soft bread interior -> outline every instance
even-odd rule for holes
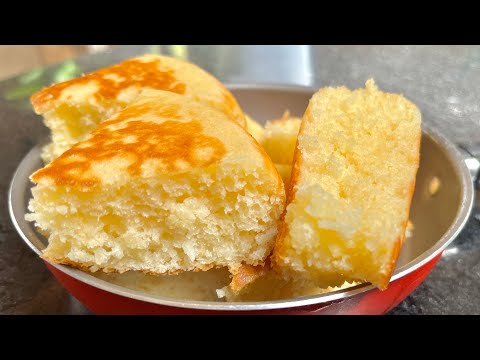
[[[33,189],[34,200],[29,207],[34,214],[29,218],[50,231],[49,245],[43,256],[56,262],[79,264],[90,271],[102,270],[107,271],[146,270],[153,273],[173,272],[240,264],[244,262],[251,264],[261,263],[272,250],[272,241],[276,233],[276,220],[281,212],[281,195],[277,198],[268,194],[261,179],[262,172],[247,174],[236,168],[215,169],[207,168],[195,175],[144,179],[118,186],[112,185],[86,192],[66,187],[55,187],[47,185],[39,185]]]
[[[42,158],[45,163],[49,163],[76,143],[85,139],[94,128],[103,121],[109,118],[118,112],[126,106],[127,101],[117,101],[115,102],[109,101],[105,104],[98,104],[93,105],[88,103],[81,105],[66,102],[49,110],[43,114],[45,125],[51,130],[51,143],[47,144],[42,150]],[[138,91],[131,93],[131,101],[138,95]],[[87,90],[83,88],[81,91]]]
[[[124,110],[95,129],[89,138],[73,147],[44,168],[31,175],[37,186],[32,189],[33,197],[29,206],[31,213],[26,217],[49,234],[49,244],[43,255],[49,261],[71,265],[90,271],[120,272],[135,270],[156,274],[195,270],[205,270],[215,267],[261,264],[272,250],[279,217],[284,207],[285,194],[282,182],[271,161],[258,144],[243,128],[211,108],[189,100],[185,97],[167,92],[150,90]]]
[[[291,166],[301,122],[301,118],[290,115],[289,111],[286,111],[283,116],[279,119],[267,121],[261,143],[267,153],[271,158],[274,163]]]
[[[288,188],[290,181],[294,153],[301,122],[301,118],[295,117],[290,115],[289,111],[285,111],[284,115],[279,119],[272,120],[267,122],[260,142],[263,147],[274,163],[278,171],[281,176],[286,188]]]
[[[303,118],[296,149],[287,209],[280,231],[274,255],[275,265],[298,276],[314,279],[321,286],[341,285],[345,280],[358,281],[369,281],[381,288],[385,288],[394,269],[404,237],[419,159],[421,115],[416,106],[400,95],[384,93],[378,90],[373,81],[369,79],[365,89],[351,91],[344,87],[322,89],[313,96]]]

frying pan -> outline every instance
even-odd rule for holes
[[[452,242],[466,224],[474,202],[474,188],[473,181],[480,164],[475,158],[460,150],[434,129],[427,127],[428,119],[423,119],[420,163],[410,215],[414,227],[413,236],[405,241],[396,269],[386,290],[382,291],[367,283],[328,293],[274,301],[240,302],[208,301],[198,300],[194,293],[175,297],[120,285],[67,266],[46,263],[51,272],[77,299],[94,312],[100,314],[225,314],[265,313],[278,314],[383,314],[395,307],[425,279],[440,258],[444,249]],[[302,115],[314,90],[307,87],[275,85],[233,85],[229,87],[246,113],[262,123],[269,119],[279,118],[286,109],[298,116]],[[27,154],[19,165],[12,180],[9,193],[9,209],[12,220],[18,232],[27,245],[39,255],[46,246],[47,242],[24,217],[31,194],[31,185],[28,176],[43,165],[40,156],[40,144]],[[432,189],[432,180],[436,182],[436,189]]]

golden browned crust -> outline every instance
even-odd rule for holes
[[[184,94],[186,85],[178,82],[172,69],[167,67],[162,67],[161,59],[157,58],[151,61],[144,61],[134,58],[71,80],[52,85],[32,95],[31,102],[36,112],[41,113],[53,103],[61,97],[65,89],[70,88],[76,85],[84,85],[90,82],[94,82],[98,86],[98,90],[93,94],[94,98],[100,99],[104,98],[109,99],[117,97],[121,91],[132,86],[145,87],[174,92],[180,94]]]
[[[285,220],[288,205],[294,200],[296,192],[296,184],[298,183],[299,171],[302,162],[299,149],[298,151],[298,135],[293,157],[291,177],[286,192],[286,205],[279,222],[279,230],[276,238],[275,245],[271,259],[271,265],[273,269],[278,271],[278,264],[284,253],[284,239],[288,232],[288,226]],[[304,123],[303,119],[304,119],[310,116],[312,104],[310,102],[303,116],[299,131],[299,136],[303,133]]]
[[[89,273],[95,273],[99,271],[106,273],[123,273],[129,271],[138,271],[148,275],[177,275],[185,271],[181,269],[173,270],[168,270],[164,272],[157,272],[143,269],[125,268],[121,270],[109,267],[101,267],[96,271],[92,271],[92,266],[85,265],[85,264],[73,261],[67,258],[56,258],[43,254],[41,258],[51,263],[69,266],[83,271]],[[220,268],[222,267],[215,264],[198,264],[191,271],[197,272],[202,271],[207,271],[214,268]]]
[[[100,175],[91,170],[93,165],[117,159],[126,159],[129,163],[126,170],[132,175],[139,175],[143,164],[147,161],[154,161],[164,172],[171,173],[193,168],[205,167],[220,160],[226,153],[224,141],[203,133],[203,124],[214,119],[227,119],[225,115],[200,103],[194,102],[185,97],[163,91],[149,90],[136,101],[109,120],[102,123],[91,133],[89,138],[75,145],[45,167],[34,173],[30,178],[36,183],[47,177],[57,185],[68,185],[83,188],[93,187],[101,183]],[[273,163],[260,145],[249,136],[252,144],[257,150],[270,171],[277,176],[278,189],[283,187],[283,183]],[[203,113],[208,119],[202,119]],[[246,131],[240,127],[238,131]],[[236,122],[229,122],[237,126]]]
[[[122,91],[132,88],[141,89],[153,89],[188,95],[194,99],[210,105],[218,110],[223,112],[245,128],[246,122],[245,117],[237,101],[221,82],[204,70],[194,64],[170,57],[154,55],[146,55],[141,57],[126,60],[120,63],[92,72],[80,77],[44,88],[31,96],[31,102],[36,113],[43,114],[63,101],[67,101],[73,97],[72,92],[84,86],[92,86],[96,89],[91,95],[90,101],[106,102],[107,106],[109,102],[117,100]],[[215,88],[219,92],[212,95]]]
[[[116,119],[99,125],[92,133],[87,146],[81,143],[68,150],[46,167],[39,170],[32,175],[32,180],[38,183],[43,176],[53,179],[56,185],[67,185],[81,187],[89,187],[99,184],[100,180],[94,175],[86,176],[93,162],[105,161],[116,157],[120,154],[125,157],[134,158],[128,168],[131,175],[138,175],[145,161],[155,159],[160,160],[168,172],[178,171],[178,164],[200,167],[207,166],[223,157],[225,150],[222,142],[216,138],[202,134],[202,125],[196,120],[188,123],[168,121],[159,124],[151,122],[139,121],[128,121],[124,127],[115,131],[108,130],[110,125],[122,120]],[[137,141],[125,143],[124,139],[129,136],[135,137]],[[196,156],[203,149],[208,149],[208,156]],[[131,110],[136,110],[134,106]]]
[[[97,271],[92,271],[92,267],[96,265],[89,266],[64,257],[60,258],[56,257],[52,257],[44,253],[40,257],[48,262],[56,264],[69,266],[83,271],[89,273],[103,272],[104,273],[123,273],[129,271],[135,271],[143,273],[147,275],[177,275],[186,271],[182,269],[173,270],[169,269],[164,272],[158,272],[144,269],[126,268],[121,270],[109,267],[99,267]],[[260,277],[265,275],[268,270],[269,264],[268,259],[266,262],[255,265],[242,264],[240,267],[232,268],[228,268],[232,276],[232,280],[229,286],[232,290],[237,292],[242,290],[246,286],[252,283]],[[209,264],[196,264],[195,268],[189,270],[195,272],[207,271],[213,269],[218,269],[224,267],[213,263]]]
[[[231,291],[235,292],[239,292],[247,286],[255,281],[262,276],[264,276],[270,267],[268,258],[264,265],[260,265],[254,266],[246,264],[242,264],[240,267],[233,269],[228,269],[232,275],[232,280],[228,286]]]
[[[413,180],[408,193],[409,199],[407,210],[406,219],[403,226],[402,236],[395,240],[395,244],[390,260],[389,267],[387,271],[387,275],[383,278],[379,285],[379,290],[386,290],[390,281],[390,279],[396,267],[396,264],[400,254],[405,238],[406,231],[408,224],[409,220],[409,215],[415,189],[416,177]],[[419,164],[420,156],[419,152],[415,163]],[[418,149],[420,146],[420,137],[419,137],[417,145]]]

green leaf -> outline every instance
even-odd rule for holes
[[[82,70],[78,64],[73,60],[69,60],[59,66],[53,77],[53,79],[54,83],[58,83],[66,81],[72,79],[81,75],[82,71]]]

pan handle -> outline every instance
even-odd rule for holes
[[[462,144],[458,144],[458,147],[463,157],[463,159],[469,170],[476,190],[480,190],[480,185],[479,180],[480,176],[480,144],[472,146],[467,146]]]
[[[473,216],[476,220],[480,222],[480,160],[480,144],[473,146],[467,146],[462,144],[458,144],[458,149],[459,149],[465,163],[470,172],[474,186],[475,192],[475,201],[473,209]]]

